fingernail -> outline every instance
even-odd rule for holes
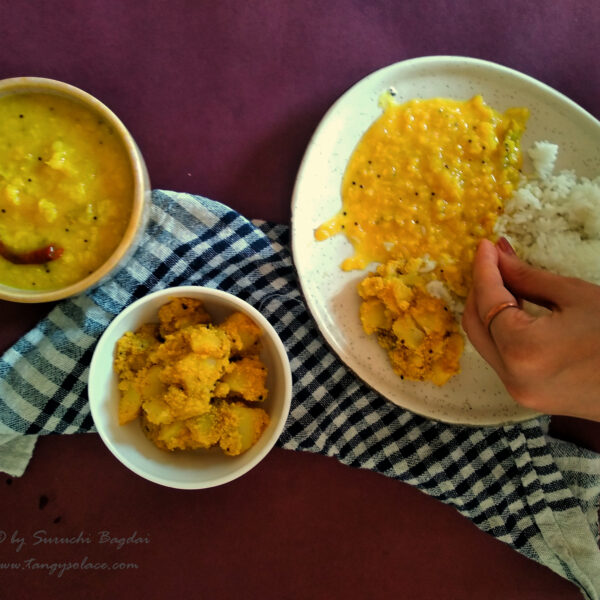
[[[505,237],[500,237],[496,243],[497,248],[504,253],[508,255],[514,255],[516,254],[512,246],[509,242]]]

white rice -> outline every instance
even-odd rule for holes
[[[519,256],[531,264],[567,276],[577,277],[600,285],[600,175],[592,180],[578,176],[572,171],[562,171],[553,175],[558,149],[557,145],[547,142],[537,142],[528,152],[534,166],[535,176],[524,180],[505,206],[505,213],[496,221],[495,232],[500,236],[505,236],[513,246]]]
[[[464,303],[459,300],[457,296],[451,293],[443,282],[438,280],[434,280],[427,283],[425,287],[429,295],[442,300],[448,307],[460,323],[460,318],[464,311]]]

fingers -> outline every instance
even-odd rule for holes
[[[505,250],[497,247],[488,240],[481,240],[475,256],[473,268],[473,283],[463,314],[463,327],[472,343],[482,356],[503,378],[507,373],[503,352],[521,339],[523,333],[535,319],[520,308],[520,304],[511,290],[507,289],[500,270],[500,261]]]
[[[473,269],[473,291],[480,320],[484,323],[488,315],[493,308],[506,303],[517,303],[516,298],[506,287],[501,273],[499,269],[500,251],[488,240],[482,240],[479,245],[475,257]]]
[[[518,258],[510,244],[502,237],[497,244],[498,250],[498,268],[505,285],[517,296],[548,308],[561,307],[569,303],[573,296],[572,280],[543,270],[532,267]]]
[[[481,240],[475,256],[473,271],[473,285],[468,297],[463,315],[463,327],[469,338],[475,347],[483,357],[499,373],[503,368],[503,363],[495,343],[491,336],[486,323],[486,318],[493,308],[507,302],[516,302],[515,298],[505,287],[498,267],[499,253],[495,246],[488,240]],[[502,311],[495,317],[494,322],[504,318],[506,311]]]

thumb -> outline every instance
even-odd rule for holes
[[[496,244],[498,251],[498,267],[505,285],[517,297],[548,308],[565,306],[573,296],[573,291],[570,279],[529,265],[519,258],[508,241],[504,238],[500,238]]]

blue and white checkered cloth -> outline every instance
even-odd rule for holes
[[[154,191],[149,225],[140,248],[127,264],[106,283],[87,294],[61,302],[41,322],[0,358],[0,444],[0,470],[24,470],[37,434],[94,432],[86,391],[88,368],[95,343],[114,316],[138,297],[169,286],[202,285],[231,292],[255,306],[276,328],[290,356],[294,384],[292,410],[279,443],[282,448],[322,453],[351,466],[370,469],[409,484],[455,508],[479,528],[577,584],[586,598],[600,600],[600,552],[598,548],[598,505],[600,494],[600,455],[547,437],[547,417],[504,427],[477,428],[446,425],[417,416],[383,399],[348,370],[325,344],[303,301],[289,251],[289,227],[261,222],[251,222],[229,208],[201,197],[171,192]]]

